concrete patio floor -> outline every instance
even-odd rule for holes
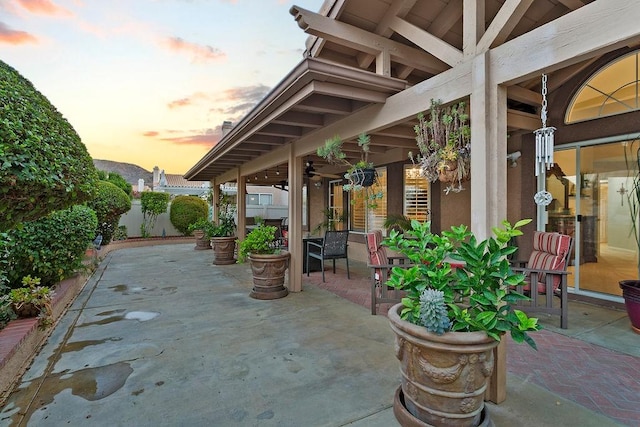
[[[397,424],[392,412],[393,395],[400,382],[398,363],[393,353],[394,338],[385,315],[372,316],[365,304],[351,301],[321,287],[319,272],[305,279],[304,291],[271,302],[248,298],[251,287],[249,265],[213,266],[211,251],[194,251],[191,243],[117,250],[108,254],[55,330],[0,413],[0,425],[58,426],[63,425],[134,426],[393,426]],[[613,351],[603,347],[613,335],[640,353],[640,337],[629,330],[626,314],[615,310],[592,311],[591,306],[577,308],[587,319],[577,319],[570,310],[570,326],[581,324],[580,330],[568,329],[576,338],[547,330],[535,335],[542,351],[536,352],[509,342],[509,368],[507,401],[499,405],[488,404],[490,416],[496,426],[596,426],[639,425],[638,380],[640,354],[624,353],[618,342]],[[552,379],[568,385],[577,372],[594,379],[602,376],[616,388],[623,405],[634,406],[636,411],[614,416],[599,407],[585,405],[568,392],[554,392],[547,383]],[[627,383],[621,383],[608,372],[600,372],[592,359],[620,360]],[[346,275],[327,273],[328,282],[367,293],[367,277],[346,280]],[[542,371],[530,360],[549,358],[557,363]],[[560,347],[561,353],[549,354],[548,346]],[[352,262],[354,270],[366,274],[366,269]]]

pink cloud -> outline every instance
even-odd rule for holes
[[[27,32],[23,31],[18,31],[10,29],[6,24],[0,22],[0,43],[4,43],[16,45],[28,43],[37,43],[38,41],[36,37]]]
[[[178,130],[148,131],[144,132],[143,136],[157,139],[161,141],[170,143],[170,144],[183,146],[186,145],[194,145],[209,148],[216,144],[221,139],[221,126],[216,127],[203,130]],[[178,134],[181,136],[161,136],[164,135],[175,135]]]
[[[148,131],[143,133],[143,136],[148,137],[155,137],[159,135],[159,132],[155,131]]]
[[[16,0],[20,5],[27,10],[32,13],[48,15],[70,15],[71,13],[66,9],[60,6],[56,5],[53,1],[49,0]]]
[[[223,60],[227,57],[225,53],[218,49],[208,45],[202,45],[186,41],[179,37],[169,37],[164,40],[163,44],[171,50],[177,52],[183,52],[192,55],[194,62],[202,62]]]

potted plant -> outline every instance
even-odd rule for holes
[[[39,317],[39,326],[43,327],[52,323],[52,309],[51,304],[54,293],[48,286],[40,286],[40,278],[33,278],[29,275],[22,278],[23,287],[12,289],[9,293],[9,298],[11,302],[11,306],[18,318]]]
[[[640,147],[635,148],[635,144],[639,140],[635,140],[625,146],[625,158],[627,165],[627,172],[634,175],[630,176],[632,182],[629,190],[626,194],[628,200],[628,204],[632,227],[631,231],[636,241],[638,252],[640,252],[640,236],[638,228],[638,224],[640,212]],[[634,279],[620,281],[619,285],[622,290],[626,310],[631,323],[631,327],[636,333],[640,333],[640,279],[640,260],[639,258],[638,271],[638,276]],[[627,149],[632,154],[635,149],[635,160],[632,155],[627,155]]]
[[[318,147],[317,154],[322,157],[330,163],[335,164],[344,165],[348,167],[345,177],[349,182],[344,188],[347,192],[352,189],[357,191],[363,188],[371,187],[376,181],[376,172],[373,163],[368,161],[368,157],[370,150],[370,136],[362,132],[357,138],[357,142],[362,152],[360,160],[355,163],[351,163],[342,149],[344,141],[337,135],[326,140],[324,146]]]
[[[205,218],[200,218],[195,222],[189,225],[187,230],[194,235],[196,244],[194,250],[206,250],[211,249],[210,237],[212,229],[214,224]]]
[[[410,228],[402,234],[393,229],[383,244],[409,258],[412,266],[408,268],[393,267],[387,285],[407,292],[402,302],[392,307],[388,315],[393,330],[396,334],[396,356],[401,361],[402,385],[398,390],[394,404],[394,413],[402,425],[418,421],[432,425],[476,426],[487,419],[484,409],[484,391],[494,366],[493,349],[508,331],[516,342],[526,342],[535,349],[535,344],[527,332],[539,330],[537,320],[512,307],[512,303],[529,298],[513,290],[524,281],[524,275],[512,272],[508,258],[517,248],[509,245],[510,238],[523,234],[519,229],[531,220],[521,220],[513,226],[505,221],[502,228],[494,228],[494,236],[479,242],[466,226],[453,227],[439,235],[431,232],[430,223],[413,220]]]
[[[422,113],[418,115],[418,124],[414,126],[417,144],[421,152],[414,158],[411,152],[410,157],[413,162],[419,164],[423,175],[431,182],[441,181],[448,184],[445,190],[447,194],[451,191],[458,192],[463,190],[462,183],[470,178],[470,128],[464,102],[443,108],[440,101],[431,100],[430,114],[428,118]]]
[[[284,285],[285,273],[289,265],[290,253],[280,249],[275,245],[275,239],[276,227],[262,224],[251,231],[244,240],[239,243],[238,248],[238,262],[244,262],[248,259],[250,261],[253,277],[253,288],[250,296],[254,298],[267,300],[285,297],[288,293],[288,289]]]
[[[235,263],[236,238],[234,234],[236,227],[234,216],[234,206],[231,201],[231,197],[221,193],[218,204],[218,223],[211,226],[207,231],[206,235],[212,246],[214,255],[213,264],[218,265],[227,265]]]

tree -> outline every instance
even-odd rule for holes
[[[150,192],[148,191],[141,194],[141,208],[143,215],[143,222],[141,225],[141,233],[142,237],[150,237],[158,216],[167,211],[169,199],[169,193]]]
[[[46,98],[26,79],[10,66],[0,60],[0,231],[13,228],[22,222],[35,220],[55,210],[63,209],[89,200],[93,195],[97,174],[91,158],[80,138],[73,128]]]

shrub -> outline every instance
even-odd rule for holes
[[[110,242],[119,222],[121,215],[131,209],[131,201],[128,195],[117,186],[110,182],[104,181],[98,181],[96,195],[92,200],[88,202],[88,206],[94,210],[97,216],[98,224],[96,234],[101,234],[103,238],[102,244],[106,245]]]
[[[267,226],[262,224],[251,231],[244,240],[239,243],[238,250],[238,262],[243,263],[251,253],[256,254],[274,254],[277,250],[273,245],[277,228],[274,226]]]
[[[115,185],[119,188],[122,189],[129,198],[132,198],[132,185],[126,181],[126,179],[116,172],[110,172],[106,171],[98,170],[98,178],[101,180],[107,181]]]
[[[146,191],[141,194],[141,208],[143,215],[143,222],[141,225],[141,237],[149,237],[155,225],[158,216],[167,211],[168,204],[170,195],[168,193],[150,192]]]
[[[190,235],[192,230],[188,230],[190,225],[202,219],[207,219],[209,207],[205,201],[196,196],[177,196],[172,202],[170,208],[170,220],[173,226],[184,235]]]
[[[128,236],[128,234],[127,227],[124,225],[120,225],[114,232],[112,240],[116,241],[119,240],[126,240]]]
[[[9,230],[24,221],[32,221],[55,211],[88,201],[92,196],[97,178],[97,174],[91,158],[77,133],[48,100],[27,80],[11,67],[0,60],[0,159],[0,230]]]
[[[8,258],[9,268],[7,273],[10,287],[19,287],[23,277],[31,275],[39,277],[43,286],[51,286],[63,279],[70,276],[80,268],[85,251],[88,245],[93,239],[97,224],[97,219],[94,211],[87,206],[77,205],[69,209],[54,212],[47,216],[38,220],[24,223],[23,228],[11,230],[9,234],[12,239],[21,243],[11,248]]]

